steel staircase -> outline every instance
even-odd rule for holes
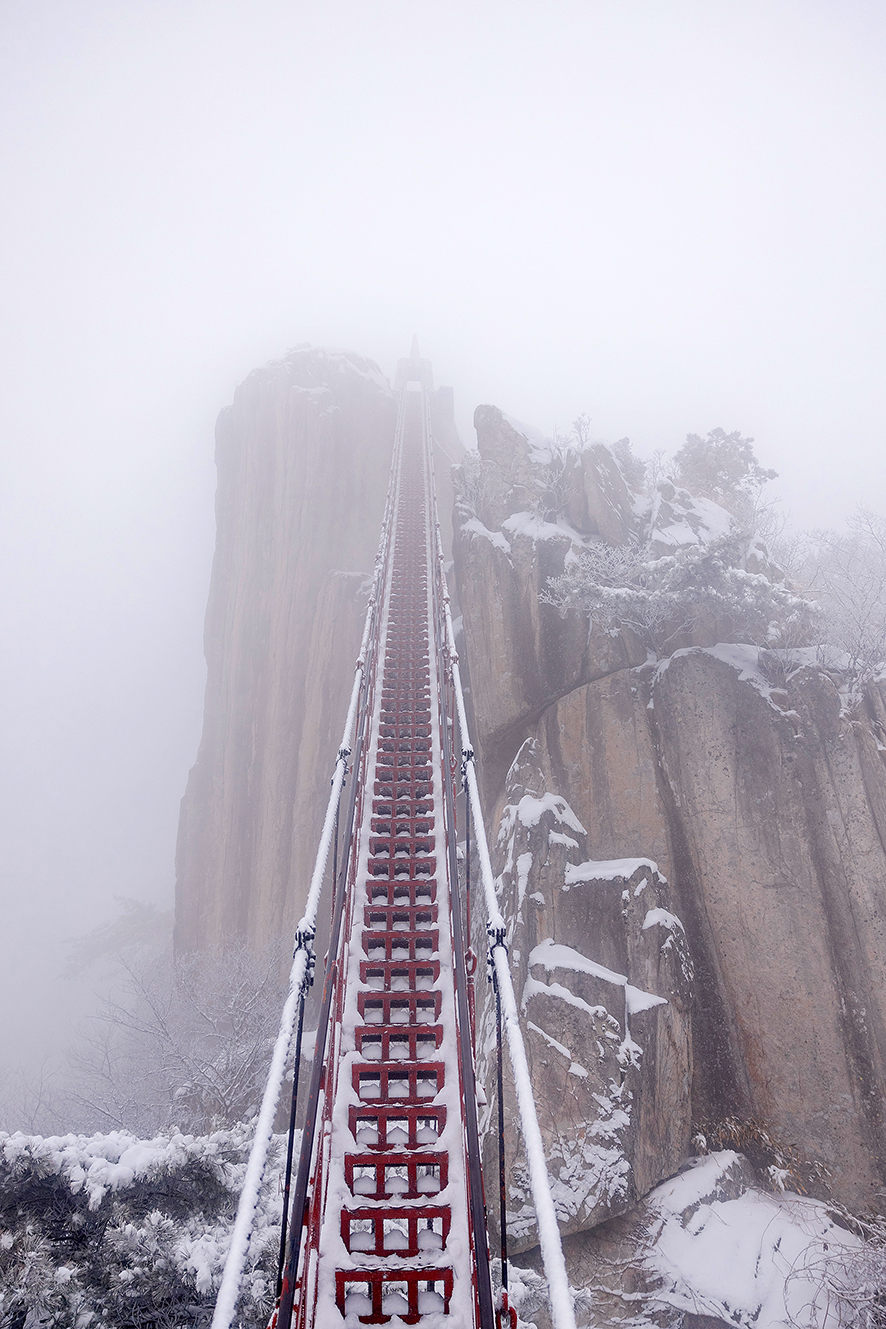
[[[368,737],[360,776],[359,815],[340,948],[341,981],[336,992],[326,1059],[326,1080],[294,1325],[381,1324],[393,1318],[405,1324],[492,1325],[485,1215],[478,1231],[471,1205],[470,1172],[480,1186],[478,1150],[468,1159],[469,1136],[476,1142],[476,1103],[472,1067],[462,1063],[470,1044],[464,973],[464,945],[455,953],[451,869],[454,865],[453,770],[438,628],[439,620],[425,387],[415,378],[402,391],[395,477],[392,545],[378,618],[375,673],[367,708]]]
[[[330,939],[297,1173],[289,1204],[290,1166],[287,1162],[278,1300],[270,1329],[329,1329],[391,1323],[435,1329],[509,1329],[517,1323],[504,1286],[493,1303],[474,1076],[472,972],[476,964],[462,912],[455,813],[456,792],[463,787],[473,826],[486,906],[489,965],[511,1058],[555,1329],[574,1329],[574,1319],[507,958],[506,925],[498,910],[455,648],[434,492],[429,415],[430,366],[413,351],[399,369],[400,405],[392,473],[375,576],[349,710],[303,919],[297,928],[292,974],[211,1329],[230,1329],[237,1319],[239,1290],[293,1032],[300,1049],[306,993],[312,982],[317,911],[330,850],[333,858],[334,893]],[[340,838],[338,812],[349,764],[353,780]]]

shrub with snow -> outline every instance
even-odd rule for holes
[[[223,1266],[251,1139],[251,1127],[243,1125],[203,1137],[173,1133],[142,1141],[124,1131],[102,1136],[47,1137],[0,1134],[0,1328],[7,1329],[53,1325],[81,1329],[99,1319],[119,1329],[175,1329],[208,1322]],[[278,1141],[257,1217],[244,1286],[244,1297],[255,1306],[250,1316],[258,1322],[268,1313],[273,1293],[281,1205],[274,1175],[283,1143]]]
[[[551,579],[541,599],[561,610],[577,608],[591,614],[592,628],[605,633],[632,632],[649,651],[662,655],[690,637],[700,624],[714,625],[718,639],[745,641],[774,648],[787,644],[794,645],[812,635],[814,618],[811,603],[761,572],[747,570],[748,540],[734,530],[707,542],[692,543],[668,555],[655,555],[649,543],[623,546],[595,542],[579,553],[562,575]]]

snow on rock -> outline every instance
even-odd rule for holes
[[[660,1056],[689,1060],[685,1012],[691,991],[668,929],[642,928],[645,917],[656,907],[671,916],[667,884],[652,859],[644,856],[601,861],[589,857],[586,830],[565,797],[547,786],[531,739],[518,752],[508,775],[494,851],[497,896],[508,925],[509,963],[520,1000],[530,1066],[558,1218],[565,1232],[575,1232],[625,1209],[677,1165],[688,1142],[689,1121],[685,1105],[661,1099]],[[508,1184],[510,1237],[518,1248],[537,1240],[511,1091],[506,1097],[506,1156],[511,1160]],[[486,1079],[488,1103],[482,1123],[489,1165],[494,1166],[493,1011],[490,1003],[478,1012],[479,1076]],[[641,1131],[649,1131],[654,1120],[658,1151],[637,1148]],[[657,1049],[661,1032],[665,1051]]]
[[[568,1245],[579,1327],[620,1324],[645,1329],[665,1324],[730,1329],[834,1329],[872,1321],[856,1318],[860,1307],[866,1312],[886,1269],[883,1250],[848,1231],[823,1204],[794,1194],[776,1195],[760,1188],[745,1157],[729,1150],[690,1160],[689,1164],[653,1189],[620,1224],[597,1229]],[[537,1308],[539,1289],[533,1272],[526,1270],[514,1282],[521,1316]],[[865,1279],[871,1290],[865,1305]]]
[[[645,535],[654,556],[658,557],[695,544],[707,544],[729,533],[733,525],[733,519],[727,510],[709,499],[693,495],[687,490],[666,481],[659,485],[654,494],[647,514]]]
[[[642,925],[644,931],[653,926],[662,926],[670,930],[678,929],[685,931],[681,922],[677,916],[664,909],[656,908],[648,911]]]
[[[707,647],[688,647],[674,652],[656,665],[652,678],[653,692],[662,677],[676,660],[699,654],[708,656],[727,665],[737,673],[739,682],[748,683],[779,715],[799,719],[798,713],[786,705],[787,695],[782,686],[774,685],[760,661],[764,653],[758,646],[745,643],[721,643]],[[804,668],[816,666],[816,648],[804,648],[767,653],[778,656],[787,676]],[[654,696],[649,703],[654,709]]]
[[[555,455],[555,447],[553,441],[535,426],[529,425],[502,411],[501,416],[511,429],[529,443],[531,451],[530,455],[533,462],[542,465],[549,464]]]
[[[544,813],[551,813],[557,822],[570,828],[580,834],[585,834],[584,828],[572,811],[565,799],[556,794],[546,794],[541,797],[537,797],[531,794],[525,794],[516,806],[516,817],[522,826],[529,828],[537,826]],[[576,842],[571,842],[577,847]]]
[[[625,975],[617,973],[593,961],[571,948],[547,939],[531,951],[529,958],[529,968],[539,964],[548,972],[559,969],[592,975],[604,982],[624,989],[628,1015],[657,1005],[666,1004],[667,999],[641,990],[629,984]]]
[[[522,536],[534,543],[545,541],[563,541],[567,547],[565,556],[568,560],[576,556],[576,552],[582,548],[585,542],[581,534],[567,521],[561,518],[555,522],[547,520],[530,511],[522,511],[513,514],[502,522],[501,530],[511,536]]]
[[[648,858],[626,858],[617,860],[591,861],[573,865],[567,865],[565,873],[563,889],[568,890],[571,886],[581,883],[596,881],[626,880],[633,877],[640,868],[647,868],[652,872],[659,874],[660,880],[664,883],[667,879],[660,874],[657,863]]]
[[[487,540],[496,548],[509,555],[510,551],[510,546],[506,538],[498,531],[490,531],[478,518],[472,518],[464,522],[462,529],[472,536],[479,536]]]
[[[837,1225],[822,1204],[794,1195],[774,1196],[758,1189],[724,1186],[740,1160],[736,1154],[726,1151],[698,1160],[686,1170],[655,1189],[647,1199],[646,1212],[653,1224],[647,1269],[660,1279],[654,1301],[670,1308],[714,1317],[732,1325],[771,1329],[789,1324],[837,1328],[843,1321],[835,1298],[829,1306],[822,1276],[825,1268],[861,1250],[862,1240]]]

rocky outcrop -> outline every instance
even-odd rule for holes
[[[203,735],[181,808],[177,854],[176,945],[179,950],[206,949],[240,939],[257,949],[291,932],[301,914],[326,805],[328,783],[347,710],[386,495],[396,423],[396,396],[375,364],[354,353],[302,347],[249,375],[219,418],[216,432],[217,538],[205,627],[207,674]],[[451,507],[450,466],[464,453],[453,418],[452,389],[439,388],[430,397],[440,504]],[[412,358],[398,364],[398,383],[417,373],[432,389],[431,368],[414,347]]]
[[[589,634],[588,616],[539,603],[539,592],[590,537],[616,542],[632,531],[666,548],[703,537],[726,514],[671,487],[652,513],[608,476],[617,463],[606,448],[583,449],[561,469],[558,507],[542,512],[538,497],[550,488],[552,452],[492,408],[481,408],[476,419],[481,462],[463,486],[455,523],[455,567],[490,827],[497,837],[494,864],[507,915],[515,919],[510,954],[524,1010],[547,1148],[561,1182],[560,1221],[573,1234],[623,1210],[690,1153],[691,1124],[734,1118],[763,1125],[793,1157],[817,1160],[831,1194],[858,1211],[880,1207],[886,1171],[886,1137],[881,1105],[886,1079],[886,773],[881,739],[885,700],[882,685],[869,691],[864,713],[846,713],[835,683],[806,652],[780,658],[777,678],[765,650],[701,639],[661,661],[647,659],[630,637]],[[520,1166],[509,1179],[515,1232],[532,1241]],[[631,988],[664,999],[631,1016],[623,992]]]
[[[563,1232],[579,1232],[628,1207],[685,1158],[690,1134],[689,1078],[691,1066],[689,1011],[692,993],[692,966],[682,926],[670,910],[668,884],[653,861],[635,858],[611,862],[588,861],[586,830],[564,798],[551,792],[546,757],[536,740],[527,738],[509,772],[496,845],[502,913],[511,923],[508,940],[515,990],[521,995],[527,1053]],[[535,1244],[534,1220],[527,1178],[520,1159],[518,1120],[511,1100],[506,1111],[506,1155],[511,1161],[509,1239],[517,1250]],[[481,1074],[489,1081],[494,1040],[494,1006],[488,1001],[481,1024]],[[486,1134],[487,1172],[492,1176],[498,1135]]]
[[[207,678],[203,737],[182,805],[177,856],[176,943],[180,949],[204,948],[240,937],[257,946],[293,927],[303,903],[325,804],[323,772],[330,770],[340,737],[365,611],[366,580],[372,570],[387,486],[396,415],[394,396],[377,367],[358,355],[301,348],[249,375],[219,418],[216,434],[217,492],[217,541],[205,627]]]

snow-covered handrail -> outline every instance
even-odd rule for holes
[[[445,571],[445,558],[436,503],[435,487],[432,481],[431,490],[436,537],[437,557],[446,630],[446,645],[456,701],[465,784],[475,828],[475,838],[485,895],[490,953],[501,999],[517,1100],[528,1163],[530,1187],[537,1221],[542,1259],[547,1278],[553,1329],[575,1329],[575,1316],[531,1082],[514,989],[507,957],[506,925],[498,904],[475,768],[476,760],[468,726]]]
[[[313,966],[313,941],[316,931],[316,918],[334,830],[336,812],[346,777],[361,688],[366,670],[369,645],[388,554],[397,452],[395,448],[374,576],[345,724],[337,755],[327,806],[303,916],[296,929],[293,963],[290,972],[288,996],[284,1005],[242,1188],[228,1252],[210,1329],[229,1329],[233,1322],[257,1207],[300,998],[310,985]]]

